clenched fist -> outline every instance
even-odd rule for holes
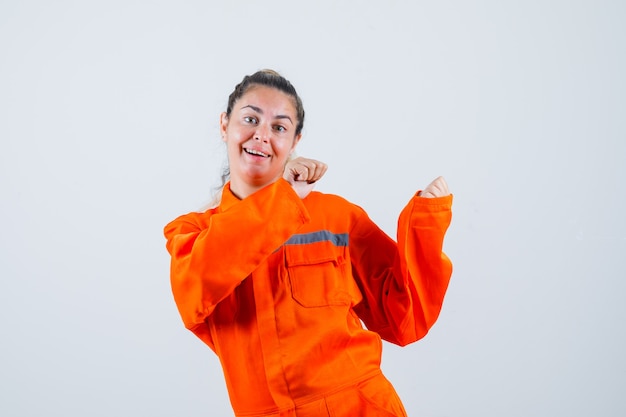
[[[431,182],[419,195],[421,197],[430,198],[443,197],[449,195],[450,193],[448,189],[448,186],[444,178],[440,176]]]
[[[293,188],[301,199],[305,198],[313,189],[316,181],[318,181],[325,173],[328,167],[325,163],[315,160],[302,157],[297,157],[286,164],[283,175],[283,178],[291,184]]]

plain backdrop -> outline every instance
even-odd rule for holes
[[[217,357],[182,325],[171,295],[163,226],[175,217],[207,204],[225,158],[217,121],[236,82],[260,68],[275,68],[295,84],[308,113],[298,154],[326,161],[330,167],[318,190],[342,195],[362,207],[393,237],[398,213],[414,192],[444,174],[454,194],[453,221],[444,247],[456,267],[440,319],[425,339],[403,349],[385,343],[383,369],[400,394],[410,416],[440,417],[563,416],[626,416],[626,227],[625,216],[626,140],[626,3],[622,1],[453,1],[30,1],[0,0],[0,416],[232,416]]]

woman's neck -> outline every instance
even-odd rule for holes
[[[278,180],[278,178],[272,181],[265,183],[251,184],[251,183],[231,178],[229,187],[231,192],[239,199],[244,199],[249,196],[253,194],[263,188]]]

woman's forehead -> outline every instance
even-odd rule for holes
[[[295,99],[288,94],[276,88],[262,85],[252,85],[242,96],[237,102],[235,107],[241,109],[245,107],[248,108],[260,109],[261,111],[278,110],[282,112],[288,111],[294,114],[296,113],[296,108]]]

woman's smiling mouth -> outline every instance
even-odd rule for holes
[[[243,148],[246,153],[252,155],[259,156],[267,158],[271,155],[269,155],[267,154],[258,150],[246,148]]]

